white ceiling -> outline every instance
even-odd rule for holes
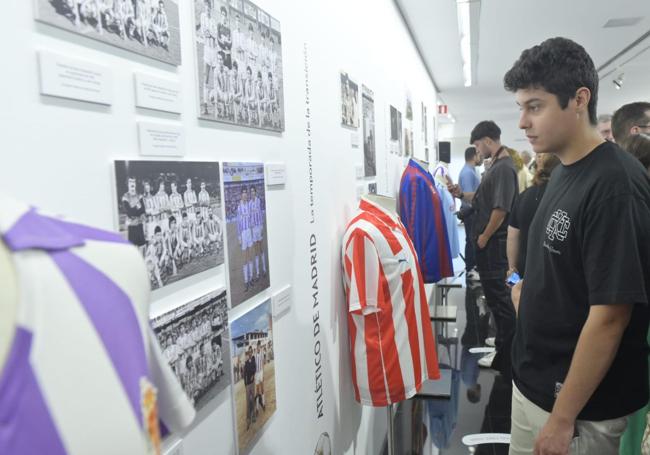
[[[504,139],[509,142],[525,142],[524,136],[517,131],[518,112],[513,96],[503,89],[503,76],[523,50],[554,36],[564,36],[582,44],[591,55],[598,68],[640,37],[650,29],[650,1],[646,0],[482,0],[480,9],[477,80],[474,86],[465,89],[463,82],[456,8],[456,0],[396,0],[440,91],[440,95],[456,119],[455,136],[468,136],[471,129],[478,121],[489,119],[497,121],[504,131]],[[650,48],[600,81],[599,113],[611,113],[619,106],[631,101],[650,100]],[[602,77],[650,45],[649,37],[600,73]],[[644,18],[633,26],[618,28],[603,28],[609,19],[636,17]],[[616,91],[611,81],[621,73],[625,74],[623,88]]]

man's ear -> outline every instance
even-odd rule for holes
[[[576,105],[576,112],[579,116],[588,115],[588,108],[592,95],[590,89],[582,87],[577,90],[574,100]]]

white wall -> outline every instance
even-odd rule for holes
[[[196,119],[195,58],[193,54],[191,0],[181,1],[183,66],[176,68],[34,22],[31,1],[9,0],[11,5],[0,18],[0,36],[4,60],[0,99],[0,122],[4,146],[0,168],[0,190],[32,204],[99,227],[114,229],[114,196],[111,161],[117,158],[139,159],[136,120],[177,121],[176,117],[137,110],[134,106],[133,72],[142,71],[163,76],[179,76],[183,89],[183,115],[178,121],[186,132],[187,160],[283,161],[287,163],[288,181],[284,189],[267,191],[271,291],[233,309],[229,318],[234,319],[286,284],[293,285],[293,308],[274,321],[276,360],[277,411],[253,449],[252,454],[312,453],[320,434],[326,430],[332,437],[335,454],[377,454],[387,427],[384,409],[363,408],[354,402],[350,380],[346,319],[340,272],[340,238],[356,207],[354,165],[362,163],[363,150],[351,148],[351,130],[340,127],[339,70],[347,71],[356,82],[365,84],[375,92],[378,184],[380,192],[391,194],[402,161],[387,153],[389,134],[388,104],[393,104],[404,113],[406,88],[412,92],[416,156],[424,157],[420,128],[420,101],[428,103],[430,123],[435,110],[435,93],[392,0],[324,1],[259,0],[258,4],[282,22],[286,130],[282,135],[201,122]],[[39,96],[36,53],[40,48],[108,65],[114,73],[115,103],[109,108]],[[208,416],[184,436],[185,454],[198,455],[236,453],[230,389],[205,412]],[[151,312],[157,314],[225,284],[223,266],[155,293]],[[316,235],[320,323],[323,357],[324,416],[318,419],[316,409],[310,235]],[[314,206],[310,206],[305,89],[305,48],[309,72]],[[312,208],[315,212],[315,222],[310,224]]]

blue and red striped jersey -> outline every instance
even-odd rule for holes
[[[408,232],[416,250],[423,277],[425,283],[433,283],[454,275],[449,237],[444,216],[441,197],[436,189],[434,180],[430,173],[411,158],[401,178],[399,193],[399,203],[400,217]]]

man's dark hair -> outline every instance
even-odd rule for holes
[[[498,126],[494,121],[488,120],[490,121],[482,121],[475,126],[471,133],[470,144],[473,144],[477,141],[486,137],[499,142],[501,134],[501,130]]]
[[[650,124],[650,119],[647,114],[650,109],[650,102],[634,102],[623,106],[616,111],[612,118],[612,133],[616,142],[621,142],[625,140],[629,134],[630,129],[635,126],[641,126]]]
[[[592,94],[588,105],[589,119],[592,125],[597,125],[597,101],[599,81],[597,72],[592,59],[582,46],[567,38],[555,37],[547,40],[538,45],[523,51],[520,57],[506,74],[504,78],[504,86],[508,91],[515,92],[520,89],[540,88],[556,96],[562,109],[566,109],[570,99],[574,98],[578,89],[582,87],[588,88]]]
[[[465,161],[467,162],[476,158],[477,151],[475,147],[467,147],[465,151]]]

